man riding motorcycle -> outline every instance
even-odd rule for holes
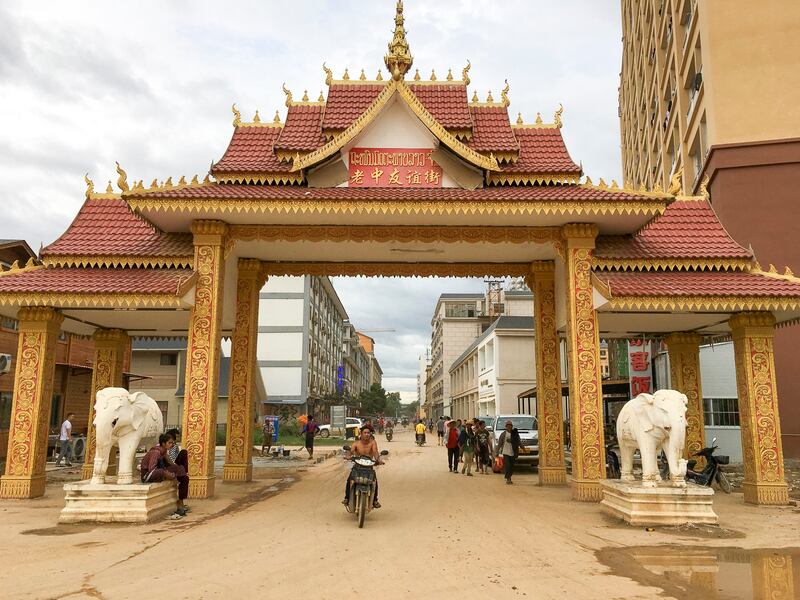
[[[351,455],[360,456],[368,456],[374,460],[378,465],[385,464],[381,460],[376,441],[370,427],[364,426],[361,431],[359,439],[354,442],[350,449]],[[349,504],[349,497],[351,488],[351,484],[354,480],[353,470],[351,470],[346,483],[345,496],[343,502],[344,506]],[[373,509],[382,507],[378,501],[378,482],[375,478],[375,491],[373,501]]]

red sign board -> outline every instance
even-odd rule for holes
[[[441,167],[432,160],[432,149],[370,148],[352,148],[349,154],[349,187],[442,188],[443,171]]]
[[[641,393],[653,393],[652,376],[652,352],[651,344],[641,339],[631,339],[628,344],[630,391],[631,398],[634,398]]]

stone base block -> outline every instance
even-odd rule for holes
[[[164,482],[145,484],[137,483],[126,485],[120,485],[115,483],[93,484],[88,481],[64,484],[66,504],[59,517],[59,523],[95,522],[104,523],[118,522],[135,523],[144,523],[159,519],[175,511],[177,507],[177,486],[172,482]]]
[[[702,524],[718,524],[718,518],[713,509],[713,500],[714,492],[710,487],[700,486],[690,483],[684,488],[671,487],[664,482],[655,488],[643,488],[640,482],[625,482],[618,480],[602,480],[601,485],[603,496],[601,504],[606,513],[622,519],[630,525],[643,526],[671,526],[689,523]]]

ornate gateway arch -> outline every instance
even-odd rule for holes
[[[96,339],[94,390],[121,383],[120,361],[130,337],[188,336],[183,433],[190,459],[191,495],[200,499],[214,495],[214,454],[220,338],[233,339],[225,481],[251,478],[251,429],[258,293],[268,275],[465,276],[523,276],[535,295],[537,396],[541,446],[540,483],[567,483],[562,427],[558,338],[568,340],[573,499],[597,502],[605,471],[599,337],[666,336],[672,357],[673,384],[690,398],[688,449],[704,444],[698,346],[704,338],[734,337],[745,462],[745,500],[761,504],[786,503],[772,344],[773,328],[800,319],[800,281],[789,272],[763,271],[752,254],[733,241],[718,222],[708,196],[680,197],[676,178],[668,190],[635,190],[582,177],[561,136],[562,110],[556,112],[552,123],[509,118],[509,86],[484,101],[468,96],[469,63],[460,78],[411,75],[413,60],[405,36],[402,1],[397,4],[394,35],[385,62],[389,75],[335,78],[325,66],[327,92],[316,101],[297,99],[287,90],[285,119],[243,121],[234,105],[233,135],[226,151],[204,180],[131,181],[117,164],[119,192],[98,193],[88,178],[85,202],[70,227],[35,260],[0,274],[0,313],[20,319],[20,333],[8,458],[0,486],[0,498],[27,498],[44,494],[44,450],[53,374],[53,344],[61,329]]]

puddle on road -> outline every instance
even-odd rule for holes
[[[661,588],[668,595],[679,599],[726,600],[751,599],[794,600],[800,597],[800,548],[746,550],[739,548],[703,548],[680,546],[656,546],[607,549],[600,550],[597,554],[599,560],[611,569],[613,575],[626,577],[645,585]]]

